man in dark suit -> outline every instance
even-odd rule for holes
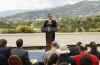
[[[8,59],[11,54],[11,50],[8,48],[7,47],[7,41],[4,39],[0,39],[0,57],[2,57],[2,59],[0,59],[0,62],[1,63],[7,65],[8,65]],[[2,62],[1,60],[3,60],[6,62]],[[4,58],[5,58],[6,59],[4,59]]]
[[[55,33],[57,30],[57,24],[55,20],[53,20],[51,14],[48,14],[48,20],[46,20],[43,27],[46,28],[47,28],[46,35],[46,43],[48,46],[48,35],[52,36],[51,37],[51,40],[49,41],[54,41],[55,39]]]

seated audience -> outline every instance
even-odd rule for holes
[[[84,65],[85,61],[82,60],[82,57],[83,59],[85,58],[86,60],[88,60],[87,62],[86,65],[91,64],[91,63],[89,63],[91,61],[89,60],[91,58],[92,61],[92,65],[99,65],[99,61],[98,58],[95,55],[92,55],[92,54],[88,54],[88,52],[87,53],[84,45],[80,46],[80,54],[79,54],[73,57],[75,65],[80,65],[81,64],[82,65],[83,64]],[[89,56],[88,58],[86,57]],[[86,58],[87,58],[87,59]],[[88,58],[89,58],[89,59]]]
[[[7,48],[7,41],[5,39],[0,39],[0,65],[2,64],[8,65],[8,58],[9,58],[9,56],[11,55],[11,50],[9,48]],[[3,61],[3,60],[5,60]],[[4,62],[5,61],[5,62]]]
[[[23,63],[23,65],[31,65],[31,64],[28,57],[28,52],[22,48],[23,44],[23,40],[22,39],[18,39],[16,42],[17,48],[12,50],[12,52],[11,50],[12,55],[16,55],[20,57]]]
[[[89,52],[85,51],[87,50],[85,45],[81,42],[79,42],[75,45],[70,46],[72,47],[67,47],[67,45],[66,44],[62,44],[58,45],[59,44],[55,41],[53,41],[51,45],[51,49],[46,52],[45,54],[46,60],[46,64],[45,62],[44,63],[38,63],[34,64],[37,65],[44,65],[44,64],[45,63],[45,65],[54,65],[54,64],[57,65],[70,65],[68,64],[75,65],[99,65],[100,53],[97,49],[97,45],[94,41],[90,42],[90,46],[91,50]],[[7,41],[4,39],[0,39],[0,65],[32,65],[32,64],[29,59],[28,52],[29,51],[24,50],[23,47],[23,41],[22,39],[18,39],[16,42],[17,48],[10,50],[12,49],[7,48]]]

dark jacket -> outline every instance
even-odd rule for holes
[[[59,65],[67,65],[71,64],[72,61],[70,55],[69,57],[67,53],[65,54],[61,54],[59,57]]]
[[[70,54],[68,55],[73,56],[80,54],[79,47],[77,46],[73,46],[75,47],[72,47],[68,50],[70,50]]]
[[[42,30],[43,32],[43,28],[44,29],[48,27],[49,27],[53,30],[50,32],[56,32],[57,30],[57,24],[55,20],[52,20],[50,25],[47,23],[50,21],[46,20],[43,26]]]
[[[49,61],[48,60],[48,65],[52,65],[56,63],[58,59],[58,58],[57,54],[52,54]]]
[[[0,65],[8,65],[8,60],[4,55],[0,55]]]
[[[51,28],[52,27],[57,27],[57,24],[55,20],[52,20]],[[47,27],[48,25],[48,20],[46,20],[44,24],[44,27]]]
[[[1,55],[0,59],[2,57],[1,61],[2,60],[6,61],[5,62],[5,63],[0,61],[0,63],[3,63],[8,65],[8,59],[11,54],[11,50],[8,48],[0,48],[0,57]],[[5,60],[5,59],[6,59],[7,60]]]

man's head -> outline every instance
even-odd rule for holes
[[[81,43],[80,41],[76,43],[76,45],[81,46],[82,42]]]
[[[7,45],[7,40],[3,39],[0,39],[0,47],[6,47]]]
[[[16,42],[17,47],[22,47],[23,44],[23,40],[22,39],[18,39]]]
[[[58,41],[53,41],[52,43],[52,47],[59,48],[59,46],[57,42]]]
[[[93,50],[97,50],[97,44],[93,41],[91,42],[90,43],[90,48]]]
[[[85,44],[82,44],[80,47],[80,53],[83,52],[85,52],[86,48]]]
[[[52,20],[52,16],[49,12],[48,14],[48,19],[51,20]]]

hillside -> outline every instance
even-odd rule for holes
[[[21,9],[23,10],[17,9],[19,10],[11,10],[0,12],[0,17],[4,17],[11,16],[18,14],[28,12],[32,10]]]
[[[59,7],[48,10],[43,10],[35,11],[31,11],[23,13],[18,14],[8,17],[5,18],[10,19],[8,18],[12,19],[33,19],[42,17],[46,17],[48,12],[53,14],[53,15],[58,17],[69,16],[69,17],[76,16],[91,16],[95,15],[100,14],[100,1],[83,1],[70,5],[66,5],[62,7]]]

